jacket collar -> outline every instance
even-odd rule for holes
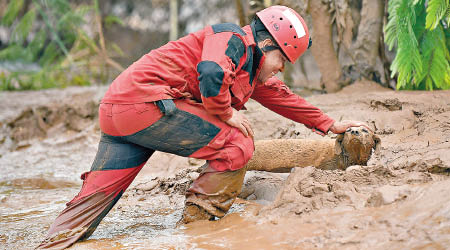
[[[258,47],[255,40],[256,34],[255,28],[251,25],[247,25],[242,28],[246,34],[243,38],[244,39],[245,39],[249,47],[250,46],[254,46],[253,64],[258,66],[257,67],[257,68],[255,76],[256,78],[258,76],[262,65],[265,60],[265,56],[261,49]]]
[[[249,46],[253,46],[256,45],[255,37],[255,33],[250,25],[247,25],[242,28],[246,34],[247,35],[243,36],[243,39],[246,40],[246,41]]]

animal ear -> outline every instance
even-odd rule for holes
[[[342,134],[338,134],[336,138],[335,145],[335,154],[339,155],[340,154],[342,153],[342,142],[344,138],[344,133],[340,133]]]
[[[380,137],[374,134],[373,137],[374,143],[374,147],[373,147],[375,151],[375,153],[378,153],[380,151],[381,145],[381,141]]]

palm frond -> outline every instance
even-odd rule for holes
[[[68,57],[68,60],[71,61],[71,59],[67,49],[64,44],[59,37],[55,29],[51,24],[48,16],[45,12],[42,7],[36,0],[32,0],[33,2],[36,6],[45,23],[47,27],[50,31],[53,37],[52,38],[52,39],[59,47],[66,57]],[[61,0],[52,0],[52,2],[61,2]],[[43,1],[46,2],[48,1]]]
[[[36,13],[34,9],[31,9],[23,16],[19,22],[15,27],[12,33],[12,36],[17,43],[22,44],[25,42],[27,37],[31,30],[34,21],[35,21],[36,17]]]
[[[47,45],[42,55],[39,60],[39,64],[43,66],[47,66],[56,61],[60,55],[60,51],[58,51],[59,47],[56,43],[57,42],[52,41],[49,45]]]
[[[123,20],[117,16],[113,15],[108,15],[104,18],[104,22],[107,27],[114,24],[119,24],[120,26],[124,26],[125,24]]]
[[[388,22],[384,29],[385,37],[385,41],[389,48],[389,50],[390,50],[394,49],[392,48],[397,45],[397,33],[398,35],[397,28],[397,10],[401,2],[401,0],[390,0],[388,4],[388,9],[389,17]]]
[[[68,0],[42,0],[43,4],[44,2],[45,7],[51,9],[53,13],[51,14],[64,13],[71,11],[71,7]]]
[[[416,14],[416,18],[413,28],[415,35],[418,41],[422,39],[422,37],[426,30],[425,25],[426,21],[426,17],[427,13],[426,12],[426,8],[423,2],[423,0],[420,0],[414,7],[414,9]]]
[[[449,1],[447,0],[429,0],[427,9],[426,26],[427,29],[435,29],[440,22],[446,15],[447,11],[449,7]]]
[[[22,8],[24,3],[24,0],[13,0],[15,1],[10,1],[10,2],[7,7],[6,10],[2,19],[2,24],[3,24],[7,26],[11,26],[14,21]]]
[[[401,88],[407,85],[412,79],[414,74],[422,72],[422,61],[418,47],[418,42],[414,33],[413,26],[415,23],[416,16],[414,7],[409,0],[400,0],[396,7],[395,12],[396,16],[395,21],[396,30],[397,52],[396,56],[391,66],[392,76],[398,75],[397,88]]]
[[[32,56],[29,50],[25,49],[20,45],[18,44],[13,44],[1,50],[0,51],[0,60],[11,61],[16,61],[31,62],[32,60]]]
[[[445,42],[445,35],[442,26],[438,25],[435,29],[431,30],[427,30],[422,41],[421,46],[423,63],[423,67],[422,74],[418,75],[417,82],[421,82],[424,78],[426,83],[425,85],[427,90],[432,90],[435,88],[443,89],[447,89],[450,87],[447,83],[447,76],[450,69],[450,65],[447,57],[448,51]]]
[[[89,85],[92,80],[106,82],[114,72],[110,71],[111,67],[117,68],[118,64],[106,54],[110,51],[114,51],[118,54],[124,54],[116,44],[109,44],[107,51],[106,47],[95,34],[87,34],[84,30],[85,17],[95,13],[96,22],[101,24],[98,1],[94,0],[87,4],[77,3],[72,5],[72,0],[11,0],[0,19],[1,25],[8,25],[7,29],[11,30],[11,38],[3,49],[0,49],[0,60],[15,61],[21,61],[27,63],[37,63],[42,67],[38,70],[31,72],[27,71],[0,73],[0,90],[39,89],[53,87],[61,87],[71,85]],[[36,19],[42,20],[46,24],[38,29]],[[30,8],[22,17],[25,1]],[[109,22],[119,22],[120,19],[110,18]],[[103,62],[100,68],[98,62]]]
[[[450,4],[449,3],[445,16],[445,20],[448,28],[450,25]]]
[[[38,57],[39,52],[44,48],[45,43],[47,39],[47,33],[45,28],[43,28],[37,33],[36,34],[33,39],[28,46],[29,49],[33,56],[33,61],[37,61],[36,60]]]
[[[446,56],[448,61],[450,61],[450,29],[448,28],[444,28],[446,29],[442,29],[444,30],[445,40],[446,45],[447,49],[447,53],[448,52]]]

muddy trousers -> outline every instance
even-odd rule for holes
[[[241,189],[245,173],[244,167],[253,154],[254,146],[252,139],[245,137],[238,129],[233,128],[206,112],[201,104],[192,103],[182,100],[163,100],[156,103],[128,104],[130,105],[101,104],[99,110],[99,117],[102,134],[96,156],[90,171],[82,174],[83,184],[80,192],[74,199],[67,203],[65,208],[50,227],[47,238],[37,248],[65,248],[90,236],[102,220],[117,202],[145,164],[149,158],[156,150],[195,158],[207,160],[205,168],[186,193],[186,207],[194,206],[212,216],[223,217],[233,203]]]

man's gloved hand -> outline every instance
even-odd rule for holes
[[[233,127],[234,127],[238,128],[246,137],[250,136],[253,140],[254,136],[254,134],[250,123],[246,117],[246,116],[240,113],[237,110],[233,109],[233,113],[231,118],[224,122]]]

